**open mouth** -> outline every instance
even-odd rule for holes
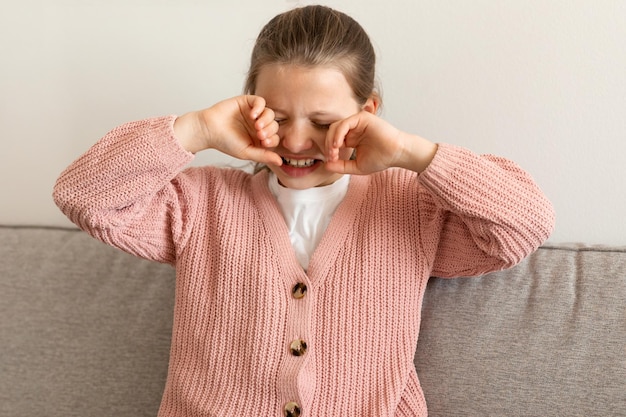
[[[313,166],[316,162],[318,162],[321,160],[313,159],[293,159],[282,157],[282,159],[283,163],[289,166],[297,168],[305,168]]]

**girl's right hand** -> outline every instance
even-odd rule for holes
[[[195,153],[205,149],[214,149],[238,159],[249,160],[266,164],[282,165],[282,160],[279,155],[269,149],[277,146],[279,142],[278,131],[278,125],[273,111],[267,107],[264,98],[257,96],[247,95],[232,98],[222,101],[206,109],[185,114],[177,118],[174,124],[174,132],[181,145],[190,152]]]

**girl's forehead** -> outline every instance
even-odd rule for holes
[[[308,65],[271,63],[263,66],[260,70],[258,76],[257,81],[262,81],[263,78],[281,78],[284,82],[288,82],[292,80],[303,80],[321,82],[337,82],[344,83],[349,87],[347,80],[343,72],[337,67],[329,65],[316,65],[314,66]]]
[[[351,88],[342,72],[335,68],[327,66],[307,67],[291,65],[284,65],[274,64],[262,68],[259,73],[255,93],[267,99],[269,107],[275,106],[274,110],[282,110],[286,111],[292,106],[305,107],[310,113],[352,113],[359,108]]]

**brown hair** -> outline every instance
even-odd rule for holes
[[[369,37],[359,23],[346,14],[320,5],[296,8],[278,15],[269,21],[262,29],[257,39],[251,55],[251,62],[244,90],[245,94],[255,94],[258,73],[267,64],[290,64],[306,66],[314,66],[323,65],[335,67],[343,73],[352,89],[357,101],[362,105],[370,98],[375,96],[379,99],[375,79],[376,56]]]

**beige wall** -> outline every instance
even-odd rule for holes
[[[533,174],[557,207],[558,223],[551,241],[626,244],[626,164],[626,1],[550,0],[462,0],[400,1],[337,0],[322,2],[350,13],[367,28],[379,52],[379,71],[385,102],[383,116],[404,129],[434,140],[459,144],[483,153],[495,153],[512,158]],[[0,124],[2,131],[0,158],[0,224],[69,225],[50,200],[50,189],[61,170],[109,129],[124,121],[200,108],[240,92],[252,43],[263,22],[298,2],[271,0],[210,1],[190,0],[37,0],[1,1],[0,28]],[[223,162],[215,153],[199,156],[197,163]]]

